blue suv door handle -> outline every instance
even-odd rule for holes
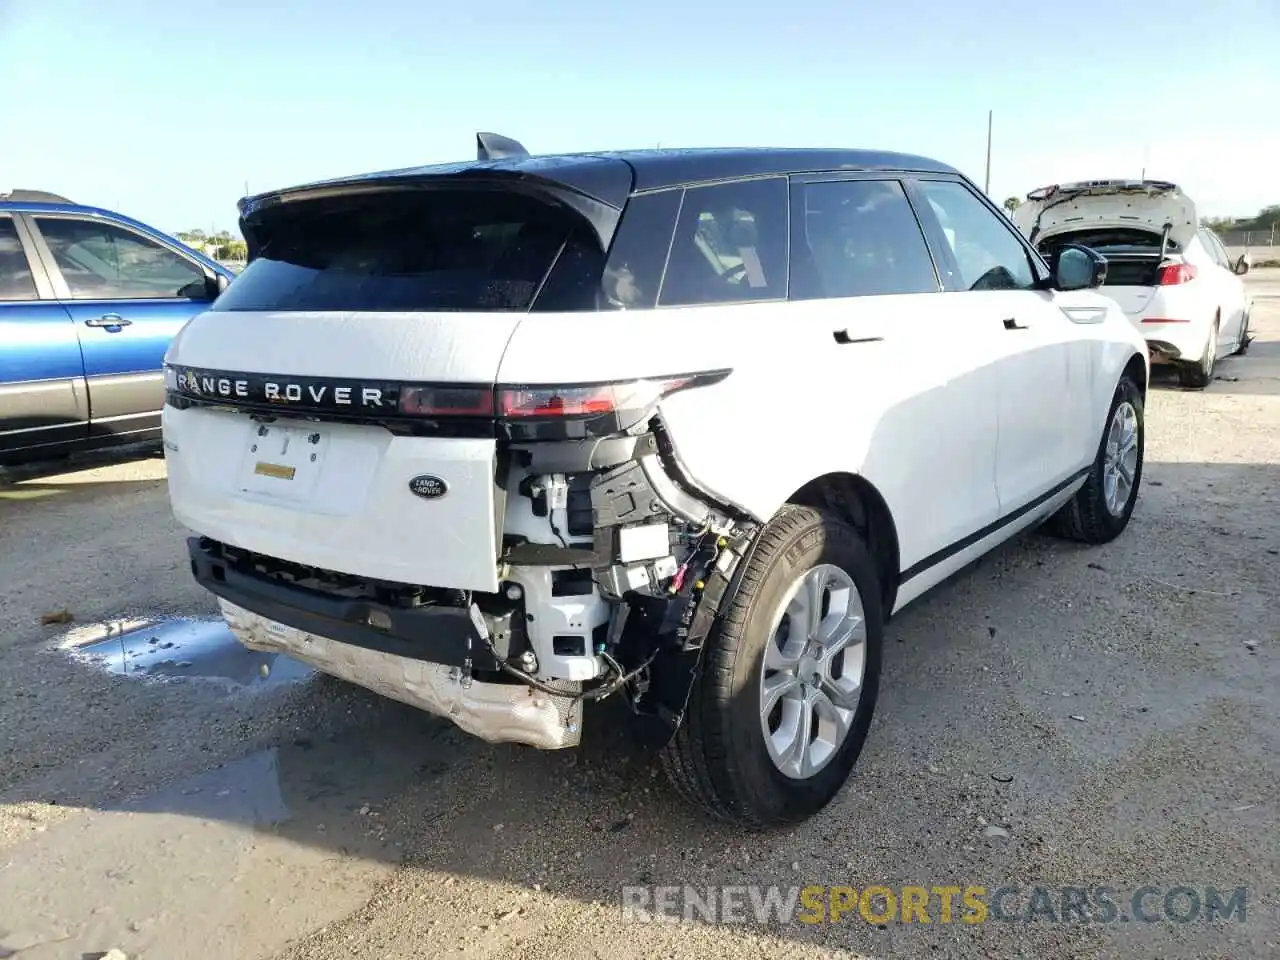
[[[116,314],[109,313],[97,318],[91,318],[85,321],[85,326],[105,328],[110,332],[117,332],[122,328],[131,324],[133,322]]]

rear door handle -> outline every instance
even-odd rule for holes
[[[121,328],[129,325],[133,322],[116,314],[109,313],[97,318],[91,318],[85,321],[85,325],[90,327],[109,328]]]
[[[841,345],[850,344],[879,342],[883,341],[883,337],[879,336],[871,336],[867,337],[851,338],[848,333],[847,329],[833,330],[833,337],[836,343]]]
[[[1028,325],[1020,324],[1017,319],[1012,317],[1003,319],[1003,325],[1006,330],[1023,330],[1028,329]]]

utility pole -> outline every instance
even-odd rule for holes
[[[1149,144],[1144,143],[1143,152],[1143,161],[1140,179],[1145,181],[1145,173],[1148,160]]]
[[[984,192],[989,194],[990,182],[991,160],[992,131],[993,111],[989,109],[988,114],[987,146],[986,155],[986,169],[984,187]]]

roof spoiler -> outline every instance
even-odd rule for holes
[[[14,189],[8,192],[0,191],[0,201],[57,203],[71,204],[74,202],[63,196],[45,191],[21,189]]]
[[[496,160],[511,157],[526,157],[530,155],[525,147],[516,140],[492,132],[478,132],[476,136],[477,146],[477,160],[482,161]]]

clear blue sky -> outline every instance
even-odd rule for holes
[[[203,3],[163,0],[0,0],[0,188],[43,188],[126,212],[167,230],[235,227],[235,203],[247,185],[254,192],[328,176],[472,156],[477,128],[513,135],[535,152],[634,146],[757,145],[873,146],[932,154],[983,181],[987,108],[996,111],[991,194],[997,198],[1066,179],[1147,174],[1179,181],[1207,214],[1249,214],[1280,199],[1280,2],[1276,0],[1071,0],[1062,4],[1008,0],[797,0],[728,4],[647,0],[625,5],[597,0],[448,2],[444,0],[242,0]]]

